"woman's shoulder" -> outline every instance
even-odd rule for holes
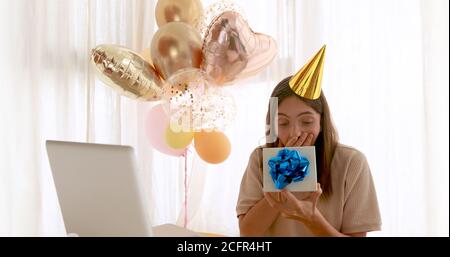
[[[258,147],[254,148],[250,155],[250,159],[261,159],[262,157],[262,153],[264,146],[256,146]]]
[[[334,156],[332,161],[332,165],[333,174],[335,174],[335,179],[339,181],[341,180],[346,181],[345,183],[349,184],[353,184],[356,179],[361,178],[370,178],[371,174],[369,165],[365,156],[361,151],[353,147],[347,145],[339,144],[336,148]]]
[[[265,147],[259,146],[255,148],[254,148],[250,155],[248,160],[248,164],[246,170],[246,172],[255,173],[259,175],[257,176],[261,176],[258,174],[262,174],[262,150]]]
[[[333,159],[336,159],[340,161],[356,161],[354,160],[361,161],[365,161],[366,158],[364,154],[359,150],[351,146],[346,145],[339,143],[336,147],[334,154]]]
[[[332,162],[332,169],[345,170],[342,174],[346,174],[347,176],[352,174],[356,176],[362,172],[370,172],[370,170],[367,159],[363,152],[353,147],[346,145],[342,144],[338,144],[335,151]]]

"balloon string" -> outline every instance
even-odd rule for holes
[[[184,156],[184,228],[188,227],[187,226],[187,195],[188,191],[187,184],[187,151],[185,151]]]

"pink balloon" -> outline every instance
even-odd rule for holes
[[[174,156],[181,156],[185,153],[186,149],[175,149],[170,147],[166,144],[164,135],[166,130],[169,125],[169,119],[165,112],[162,103],[155,106],[148,112],[145,123],[145,130],[150,143],[155,149],[162,153]]]

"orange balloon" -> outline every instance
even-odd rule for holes
[[[197,152],[200,157],[206,162],[213,164],[217,164],[222,162],[226,160],[230,154],[231,150],[231,144],[229,140],[225,134],[221,132],[198,132],[194,133],[194,145]]]

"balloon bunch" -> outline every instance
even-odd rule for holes
[[[240,79],[255,75],[270,63],[277,53],[276,42],[269,36],[253,32],[246,21],[240,13],[230,8],[215,9],[217,13],[211,16],[211,10],[206,16],[200,0],[158,0],[155,12],[156,20],[159,28],[152,38],[151,46],[139,54],[125,47],[116,45],[100,45],[92,50],[91,59],[101,80],[125,96],[146,101],[162,101],[149,111],[146,121],[146,129],[149,140],[153,147],[163,153],[175,156],[182,156],[192,141],[199,156],[208,163],[220,163],[227,159],[231,150],[230,140],[220,130],[231,124],[236,112],[234,99],[222,87]],[[207,22],[207,27],[200,27]]]

